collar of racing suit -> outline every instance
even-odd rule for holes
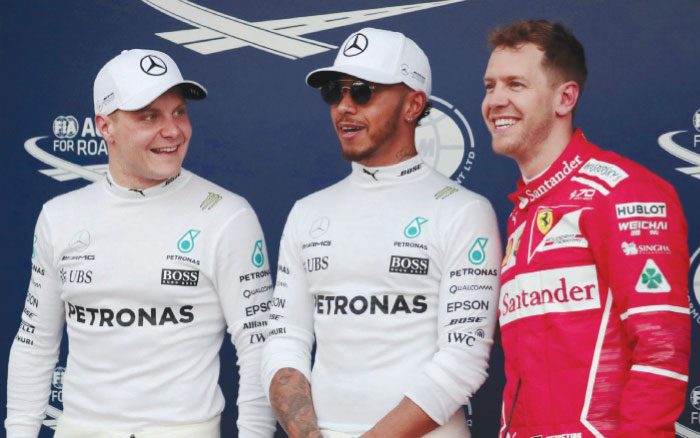
[[[556,186],[572,177],[576,172],[599,148],[586,140],[581,130],[576,129],[568,145],[562,153],[549,167],[543,174],[526,184],[521,176],[518,182],[518,186],[517,190],[509,195],[510,200],[521,210],[525,210],[528,206],[545,198],[551,193]]]
[[[124,199],[139,200],[161,196],[176,191],[179,187],[183,186],[186,182],[191,177],[191,173],[182,168],[179,174],[164,181],[158,185],[141,190],[131,189],[118,185],[114,180],[109,170],[102,182],[104,188],[110,193],[120,198]]]
[[[372,167],[364,166],[355,162],[351,162],[352,168],[352,172],[350,176],[352,182],[364,186],[372,187],[398,183],[422,178],[427,174],[428,170],[427,166],[423,161],[419,154],[409,159],[393,165],[377,167]]]

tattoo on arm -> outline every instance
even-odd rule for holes
[[[322,438],[318,425],[312,401],[311,388],[309,383],[302,373],[295,369],[289,368],[283,368],[276,373],[270,386],[270,397],[272,405],[278,420],[290,438]]]

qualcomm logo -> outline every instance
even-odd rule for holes
[[[466,0],[446,0],[372,9],[254,22],[250,22],[183,0],[177,2],[170,0],[141,0],[146,4],[167,15],[192,27],[188,29],[168,32],[155,33],[160,37],[201,54],[206,55],[249,46],[279,56],[293,60],[325,52],[338,47],[323,42],[301,37],[301,35],[342,27],[384,18],[461,2]]]
[[[53,139],[48,141],[49,136],[40,136],[31,138],[25,141],[24,148],[30,155],[52,168],[39,170],[39,172],[61,182],[81,178],[91,181],[98,181],[106,174],[108,166],[102,158],[107,156],[107,144],[95,127],[92,117],[85,117],[82,126],[76,117],[69,115],[58,115],[52,123]],[[78,164],[65,158],[78,159],[85,164]],[[91,160],[102,159],[100,163],[87,164]]]
[[[694,166],[677,168],[676,170],[696,178],[700,179],[700,153],[694,152],[687,148],[680,145],[674,141],[674,137],[680,134],[691,132],[683,137],[686,142],[691,140],[687,138],[692,137],[693,148],[697,148],[700,144],[700,108],[694,114],[692,118],[692,123],[696,132],[689,130],[681,130],[668,132],[662,135],[658,139],[659,146],[667,152],[676,157]]]

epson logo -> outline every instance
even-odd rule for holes
[[[423,275],[427,275],[429,268],[429,259],[403,256],[391,255],[389,272],[406,274]]]
[[[162,285],[187,286],[197,286],[198,282],[199,272],[198,270],[187,270],[169,269],[166,268],[162,269],[161,282]]]
[[[489,310],[489,301],[485,300],[463,300],[465,301],[449,302],[447,305],[447,312],[450,313],[458,311],[461,309],[468,310]]]

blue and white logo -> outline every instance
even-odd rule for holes
[[[201,54],[206,55],[244,47],[252,47],[279,56],[293,60],[322,53],[337,48],[333,45],[303,37],[302,35],[358,24],[383,18],[400,15],[461,2],[466,0],[446,0],[423,3],[326,14],[310,14],[304,17],[285,18],[254,22],[249,22],[237,17],[230,16],[222,12],[206,8],[191,2],[164,0],[143,0],[144,3],[163,13],[188,25],[188,29],[155,33],[160,37]],[[365,38],[365,46],[359,45],[360,51],[348,49],[350,53],[359,54],[366,46]]]
[[[700,153],[692,151],[689,146],[683,147],[678,141],[692,143],[692,148],[697,149],[700,144],[700,134],[695,133],[691,130],[678,130],[662,134],[658,139],[658,143],[660,147],[670,154],[692,165],[689,167],[680,167],[675,169],[692,177],[700,179]],[[694,113],[692,118],[693,128],[700,133],[700,109]]]
[[[436,96],[431,96],[430,100],[433,106],[428,116],[422,120],[416,130],[415,144],[417,150],[424,162],[445,176],[463,184],[476,161],[476,150],[474,138],[470,125],[460,110],[448,102]]]

